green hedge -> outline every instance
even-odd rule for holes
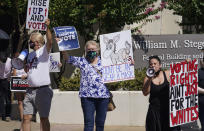
[[[107,85],[108,88],[113,91],[116,90],[134,91],[137,91],[142,89],[143,84],[143,80],[146,74],[146,68],[142,68],[144,69],[135,69],[135,79],[131,80],[123,81],[119,82],[109,83]],[[62,91],[78,91],[80,86],[80,72],[78,69],[75,74],[70,78],[68,78],[62,77],[62,78],[59,84],[59,89]]]

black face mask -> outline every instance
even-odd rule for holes
[[[35,45],[35,43],[31,42],[29,44],[31,49],[34,49]]]
[[[93,61],[97,56],[97,55],[96,51],[88,51],[86,55],[86,57],[87,61],[92,62],[93,62]]]

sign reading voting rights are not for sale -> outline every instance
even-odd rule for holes
[[[48,17],[49,0],[28,0],[27,14],[26,25],[26,29],[42,30],[45,31],[46,29],[45,21]]]
[[[132,46],[131,31],[129,30],[125,31],[101,35],[100,36],[101,56],[103,68],[103,79],[105,83],[120,81],[133,79],[135,78],[134,71],[134,65],[132,65],[133,55]]]
[[[71,26],[63,26],[61,27],[55,27],[53,28],[55,32],[56,36],[58,40],[58,42],[57,40],[58,46],[60,51],[71,50],[76,49],[81,47],[79,45],[77,33],[75,27]]]

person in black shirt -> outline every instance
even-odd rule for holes
[[[198,71],[198,92],[199,96],[198,94],[199,97],[198,102],[199,100],[199,117],[201,125],[201,131],[204,131],[204,57],[203,60],[200,61],[200,67]]]

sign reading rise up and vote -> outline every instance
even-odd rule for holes
[[[26,23],[26,29],[42,30],[45,31],[46,29],[45,21],[48,17],[49,0],[28,0],[27,16]]]
[[[192,122],[198,119],[198,63],[196,59],[193,60],[189,62],[185,61],[183,61],[179,63],[175,63],[170,65],[170,80],[169,97],[170,122],[170,126],[172,127]]]

